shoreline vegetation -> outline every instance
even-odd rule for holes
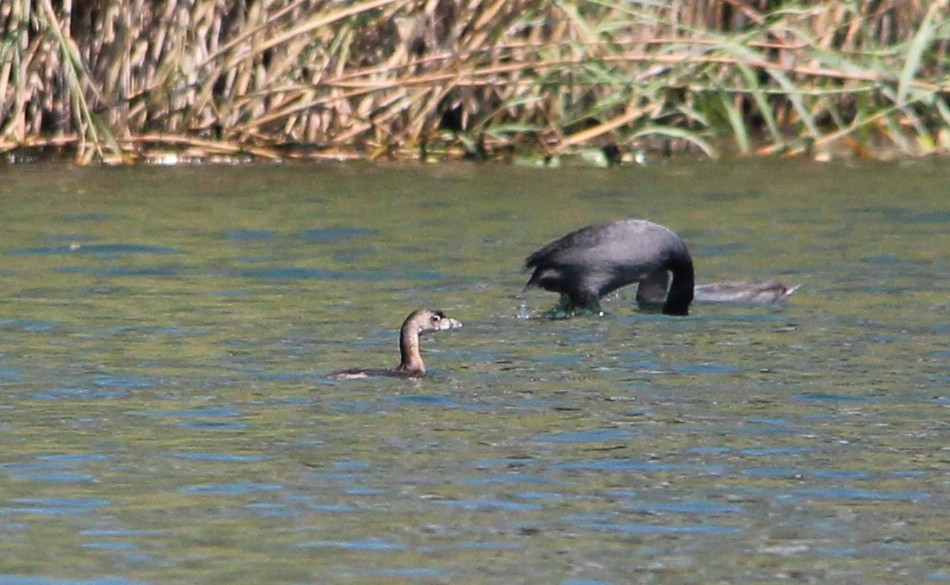
[[[0,7],[0,151],[9,162],[68,157],[81,164],[159,163],[305,159],[440,160],[477,159],[555,166],[562,157],[576,157],[598,166],[634,161],[647,154],[810,156],[820,160],[843,155],[877,158],[950,154],[950,0],[708,0],[688,1],[617,0],[190,0],[4,0]]]

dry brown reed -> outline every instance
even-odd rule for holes
[[[857,0],[851,1],[709,0],[701,1],[513,0],[127,0],[101,1],[5,0],[0,6],[0,151],[20,153],[43,147],[74,153],[79,161],[128,162],[167,153],[204,160],[213,157],[490,157],[532,152],[546,158],[593,147],[613,157],[644,148],[699,150],[712,156],[725,149],[742,153],[813,152],[845,144],[859,153],[894,152],[916,155],[950,149],[949,0]]]

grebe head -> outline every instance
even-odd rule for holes
[[[440,310],[421,309],[415,311],[409,315],[403,325],[403,331],[407,328],[416,330],[417,335],[427,331],[437,331],[463,327],[460,321],[447,317],[444,312]]]

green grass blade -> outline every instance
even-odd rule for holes
[[[931,5],[924,17],[915,35],[909,44],[904,59],[904,65],[899,76],[896,99],[899,106],[903,106],[906,102],[911,89],[911,85],[917,72],[920,68],[926,50],[934,37],[935,29],[935,20],[937,11],[941,9],[941,4],[946,9],[946,2],[935,1]]]
[[[633,138],[639,138],[647,136],[661,136],[678,140],[693,144],[697,147],[707,156],[714,159],[719,157],[718,151],[707,141],[694,132],[680,128],[669,126],[655,126],[651,125],[641,129],[633,134]]]

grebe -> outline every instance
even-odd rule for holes
[[[763,281],[729,281],[694,285],[694,302],[719,303],[741,303],[765,305],[780,305],[786,303],[790,295],[798,289],[800,285],[792,286],[776,280],[767,280]],[[642,281],[638,289],[637,302],[641,308],[654,308],[661,305],[666,298],[669,276],[664,272],[655,274]]]
[[[421,378],[426,375],[426,369],[420,353],[420,336],[423,332],[444,330],[461,327],[462,323],[446,316],[443,312],[425,309],[415,311],[408,316],[401,327],[400,336],[400,344],[401,362],[399,366],[393,369],[347,369],[334,372],[329,375],[337,379],[349,379],[373,377]]]
[[[768,280],[755,282],[739,281],[723,282],[700,285],[694,287],[695,302],[733,302],[757,304],[780,304],[786,302],[789,296],[798,289],[800,285],[791,286],[776,280]]]

